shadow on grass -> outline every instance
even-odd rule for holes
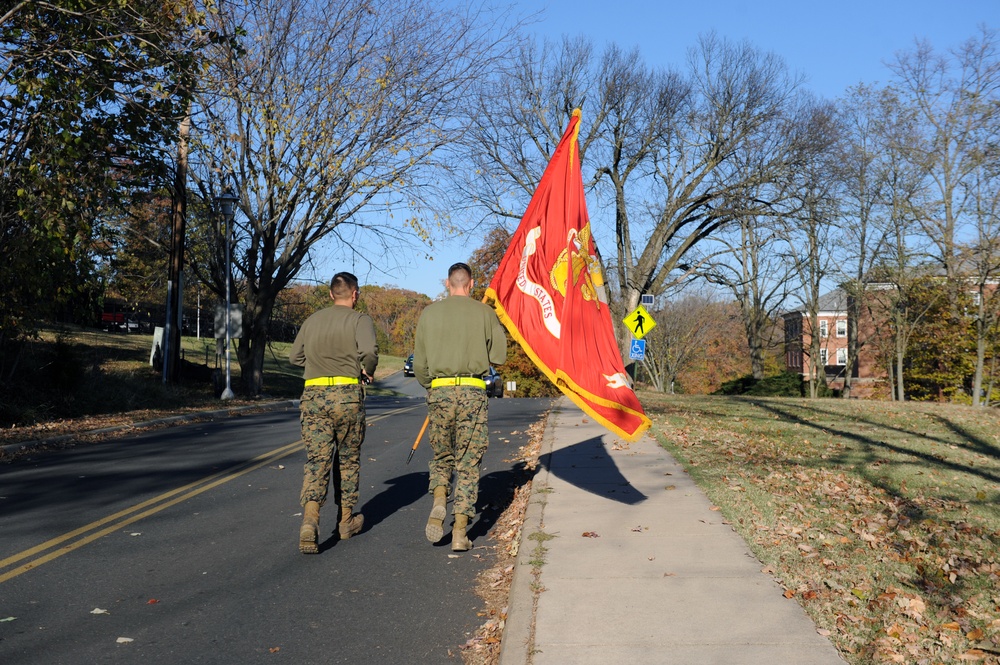
[[[887,461],[877,457],[876,453],[881,450],[911,457],[924,464],[944,470],[966,473],[994,483],[1000,482],[1000,475],[990,470],[948,460],[944,456],[915,450],[851,430],[844,426],[836,426],[831,423],[819,424],[792,409],[777,402],[754,400],[745,400],[751,404],[782,419],[828,435],[835,435],[858,444],[867,455],[865,462],[868,466],[876,468],[886,465]],[[938,436],[932,436],[925,432],[889,425],[872,420],[860,420],[875,427],[945,445],[955,445],[950,441]],[[976,443],[975,449],[979,452],[997,459],[997,450],[981,439],[971,439],[968,430],[942,417],[935,415],[935,419],[957,434]],[[798,406],[799,410],[837,420],[844,421],[844,414],[814,406]],[[877,485],[898,496],[894,489],[887,487],[859,464],[855,464],[861,474]]]

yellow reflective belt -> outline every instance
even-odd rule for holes
[[[359,384],[359,379],[356,377],[335,376],[331,377],[319,377],[305,380],[305,386],[325,386],[348,385],[354,385]]]
[[[431,387],[434,388],[449,386],[470,386],[485,390],[486,384],[484,380],[472,377],[444,377],[431,380]]]

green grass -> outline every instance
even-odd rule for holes
[[[225,360],[215,356],[216,341],[211,338],[182,337],[183,365],[180,383],[166,386],[149,362],[153,336],[103,332],[98,330],[69,327],[43,331],[39,339],[30,341],[24,348],[15,378],[0,387],[0,441],[8,442],[38,437],[40,433],[59,433],[81,429],[80,420],[88,419],[86,428],[100,427],[102,419],[110,424],[145,419],[161,413],[216,408],[220,405],[211,380],[212,371],[217,369],[224,374]],[[272,343],[265,352],[263,397],[269,399],[295,399],[302,393],[302,370],[288,364],[289,343]],[[230,360],[230,382],[237,395],[232,404],[244,404],[256,402],[240,395],[240,367],[234,348]],[[376,379],[401,371],[404,358],[382,355]]]
[[[907,663],[996,662],[1000,649],[1000,413],[956,405],[777,398],[667,396],[645,392],[642,397],[659,440],[685,467],[780,582],[801,603],[851,663],[903,662]]]

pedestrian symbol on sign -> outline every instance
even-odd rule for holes
[[[623,319],[623,323],[627,326],[632,336],[636,339],[640,339],[649,333],[656,325],[656,323],[645,308],[640,305],[633,312]]]

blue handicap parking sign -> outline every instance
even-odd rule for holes
[[[644,340],[633,339],[631,342],[630,351],[630,359],[637,360],[644,360],[645,355],[646,341]]]

